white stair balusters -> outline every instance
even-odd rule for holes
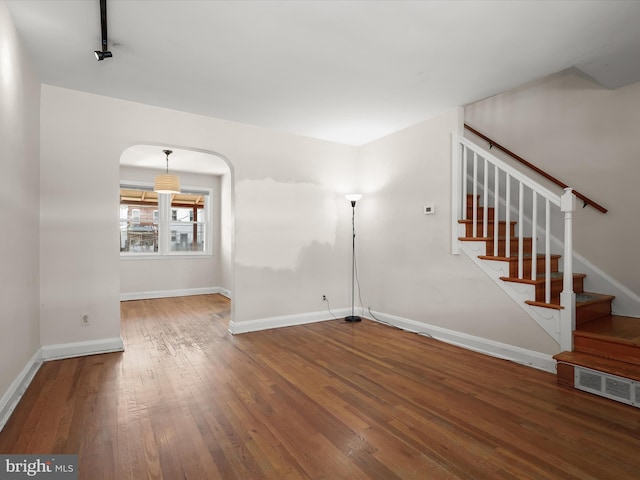
[[[513,257],[517,256],[517,278],[525,282],[537,282],[539,270],[537,263],[538,257],[544,249],[544,302],[548,304],[559,302],[557,296],[552,296],[552,272],[551,229],[555,224],[560,231],[552,232],[556,238],[564,238],[563,256],[564,262],[563,290],[559,300],[562,310],[558,336],[565,350],[570,350],[571,333],[575,327],[575,296],[573,288],[572,255],[572,213],[575,209],[575,196],[569,188],[561,196],[463,136],[453,134],[452,139],[452,177],[453,211],[459,213],[456,219],[452,214],[452,253],[458,253],[460,249],[456,242],[459,236],[459,220],[466,220],[465,229],[470,222],[470,228],[464,235],[479,239],[493,237],[493,248],[485,255],[512,258],[512,239],[515,251]],[[531,271],[526,273],[525,256],[531,251]],[[511,232],[511,221],[519,225],[514,236]],[[505,225],[503,236],[499,226],[502,219]],[[544,216],[539,210],[539,203],[544,206]],[[544,243],[537,241],[544,236]],[[494,209],[491,220],[490,209]],[[504,242],[504,250],[499,246]]]

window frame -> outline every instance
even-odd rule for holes
[[[171,225],[172,221],[171,212],[171,194],[158,194],[157,210],[158,214],[158,251],[146,252],[120,252],[120,259],[169,259],[179,257],[213,257],[213,227],[212,223],[213,215],[212,210],[214,189],[209,187],[185,186],[181,188],[182,193],[202,194],[204,198],[204,220],[198,219],[198,224],[202,223],[204,227],[204,251],[171,251]],[[120,180],[119,189],[153,190],[153,183],[145,182]]]

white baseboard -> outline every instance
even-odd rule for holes
[[[275,328],[279,328],[336,319],[340,319],[352,312],[348,307],[343,309],[335,309],[330,312],[326,310],[323,311],[275,317],[238,322],[230,321],[228,330],[232,335],[252,332]]]
[[[553,373],[556,374],[556,364],[551,355],[525,349],[515,346],[498,342],[435,326],[400,317],[377,312],[371,312],[376,318],[372,320],[397,327],[404,330],[426,335],[441,341],[477,352]],[[230,334],[239,334],[329,320],[334,318],[326,311],[294,315],[268,318],[237,322],[231,321],[228,328]],[[348,307],[342,309],[332,310],[334,316],[340,319],[352,313]],[[364,317],[369,318],[365,312]]]
[[[0,400],[0,431],[1,431],[44,361],[54,360],[89,355],[124,351],[124,345],[121,337],[115,338],[108,338],[97,340],[64,344],[50,345],[42,347],[35,353],[5,393]]]
[[[106,353],[119,352],[124,351],[124,344],[121,337],[114,337],[88,341],[43,346],[41,349],[41,360],[46,361],[90,355]]]
[[[377,312],[372,312],[375,317],[374,321],[391,325],[401,329],[428,336],[444,342],[494,357],[509,360],[527,366],[550,372],[556,374],[556,364],[551,355],[525,349],[515,346],[486,339],[404,318]]]
[[[28,387],[42,364],[41,353],[39,349],[28,362],[23,369],[12,383],[0,400],[0,432],[2,430]]]
[[[231,300],[232,299],[232,295],[230,290],[225,289],[221,287],[217,287],[218,292],[214,292],[214,293],[218,293],[222,295]]]
[[[120,293],[120,301],[125,301],[146,299],[163,298],[211,294],[219,293],[231,299],[231,293],[230,291],[220,287],[204,287],[200,288],[168,290],[126,293]]]

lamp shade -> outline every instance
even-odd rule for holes
[[[348,201],[355,202],[359,201],[362,197],[362,194],[353,193],[351,194],[346,194],[345,197]]]
[[[177,194],[180,193],[180,181],[178,175],[168,174],[158,174],[155,179],[154,191],[158,193],[164,193],[169,194],[173,193]]]

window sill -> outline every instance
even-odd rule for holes
[[[207,253],[193,252],[189,253],[185,252],[177,252],[175,253],[165,254],[163,255],[155,253],[120,253],[120,260],[128,261],[147,260],[154,260],[199,259],[210,259],[215,256],[211,253]]]

